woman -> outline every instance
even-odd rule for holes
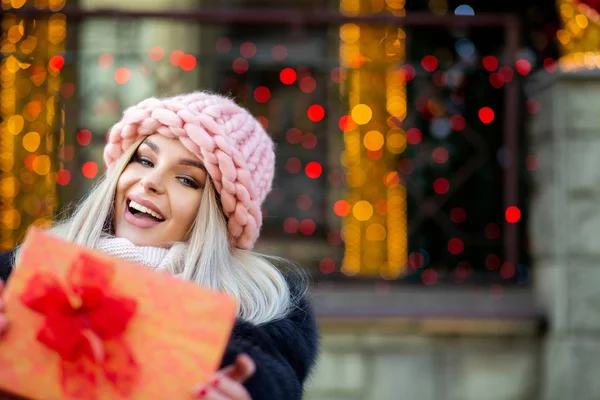
[[[270,259],[250,251],[257,239],[262,222],[260,207],[271,187],[274,169],[273,142],[256,119],[229,99],[215,94],[198,92],[165,99],[150,98],[126,110],[121,121],[111,128],[104,154],[107,170],[106,176],[76,208],[74,215],[50,229],[57,236],[78,243],[227,293],[239,300],[238,319],[219,370],[208,385],[194,388],[195,398],[222,400],[229,399],[301,399],[305,381],[315,361],[317,352],[317,328],[312,312],[305,299],[306,284],[299,273],[283,272]],[[0,255],[0,274],[3,280],[7,279],[18,255],[14,251]],[[10,328],[0,312],[0,332]]]

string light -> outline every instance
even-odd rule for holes
[[[62,167],[55,164],[53,155],[57,153],[57,148],[64,144],[64,130],[58,127],[65,114],[57,106],[62,87],[62,72],[66,62],[63,56],[67,26],[65,15],[58,13],[65,5],[65,0],[50,1],[43,6],[31,0],[10,2],[13,9],[29,6],[43,7],[54,13],[47,16],[21,18],[15,13],[5,12],[2,18],[2,37],[1,50],[5,56],[0,63],[2,82],[0,89],[0,183],[0,251],[14,248],[30,225],[47,226],[57,204],[56,191],[57,182],[62,185],[68,183],[70,177],[67,171],[55,174]],[[52,136],[59,131],[58,137]]]
[[[348,114],[340,118],[339,126],[344,138],[345,149],[342,161],[346,173],[347,193],[344,200],[336,201],[334,208],[335,214],[343,218],[342,237],[345,243],[344,257],[340,270],[346,275],[378,276],[387,279],[397,279],[407,266],[407,236],[406,191],[396,170],[399,155],[406,150],[408,143],[407,133],[400,127],[407,114],[406,82],[414,77],[415,70],[398,67],[405,59],[405,32],[402,28],[349,23],[340,26],[340,69],[335,75],[345,77],[341,82],[342,97],[346,99]],[[372,13],[388,12],[398,16],[405,15],[405,0],[386,0],[385,4],[368,0],[341,0],[339,9],[343,14]],[[428,69],[434,66],[428,62],[438,61],[426,59]],[[410,138],[416,143],[421,139],[415,135]]]
[[[562,22],[562,29],[557,30],[556,37],[560,45],[562,54],[558,62],[561,70],[566,71],[600,68],[600,26],[600,15],[596,10],[581,2],[572,0],[558,0],[557,4],[559,16]],[[546,60],[543,65],[547,66]],[[550,68],[552,73],[555,69]]]

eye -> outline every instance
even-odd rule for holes
[[[148,158],[140,156],[136,156],[135,161],[140,164],[146,167],[150,167],[150,168],[154,167],[154,164]]]
[[[178,179],[182,184],[191,188],[197,189],[200,187],[198,183],[193,179],[189,177],[185,176],[178,177]]]

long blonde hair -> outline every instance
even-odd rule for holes
[[[238,302],[238,317],[255,324],[260,324],[284,317],[295,305],[306,289],[306,275],[289,261],[236,248],[229,243],[226,221],[215,189],[211,181],[207,180],[199,210],[190,232],[186,248],[185,263],[177,273],[185,279],[226,293],[234,297]],[[58,236],[86,247],[96,248],[101,240],[111,229],[117,182],[143,139],[135,143],[125,152],[108,173],[104,175],[86,197],[74,207],[74,212],[71,216],[56,224],[50,231]],[[275,264],[289,268],[289,272],[294,273],[297,284],[292,291],[284,274]]]

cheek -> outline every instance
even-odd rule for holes
[[[187,193],[182,193],[179,195],[174,197],[173,206],[175,220],[180,224],[183,229],[187,231],[195,219],[199,210],[202,196],[202,192],[198,191],[192,193],[186,190]]]

